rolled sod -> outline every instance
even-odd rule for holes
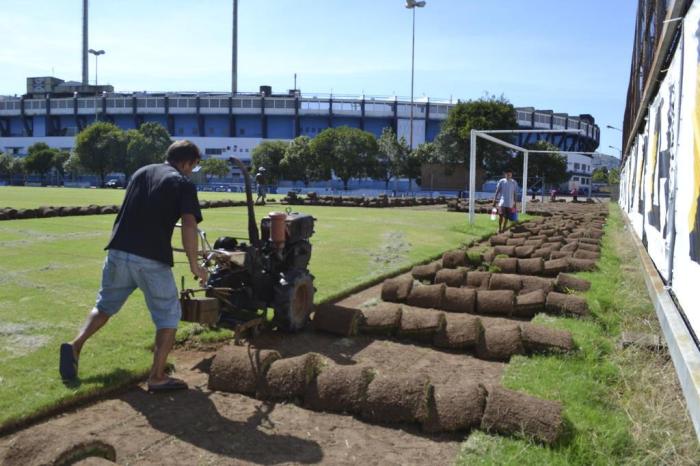
[[[522,232],[513,233],[510,238],[524,238],[526,239],[530,237],[531,235],[532,234],[528,231],[526,231]]]
[[[541,275],[544,270],[544,266],[545,262],[543,258],[539,257],[533,257],[535,258],[523,259],[517,259],[517,269],[518,273],[525,275]]]
[[[513,354],[524,354],[524,348],[522,343],[520,327],[516,324],[506,324],[504,325],[497,325],[485,326],[482,338],[476,347],[477,356],[482,359],[497,361],[508,361]]]
[[[492,247],[482,253],[481,256],[481,262],[484,263],[491,263],[494,259],[496,255]]]
[[[421,309],[405,307],[402,310],[401,319],[397,334],[400,337],[422,342],[432,342],[436,332],[440,331],[445,325],[445,313],[431,309]]]
[[[546,400],[513,391],[497,386],[492,386],[489,390],[481,423],[481,429],[490,432],[494,432],[504,435],[514,435],[523,434],[527,437],[546,444],[554,444],[563,431],[562,406],[560,402]]]
[[[326,332],[346,337],[356,335],[362,314],[358,309],[350,308],[334,304],[324,304],[317,307],[314,313],[312,323],[314,330]]]
[[[424,375],[397,375],[379,374],[369,383],[366,399],[362,406],[361,417],[371,422],[384,423],[421,422],[428,418],[428,406],[433,402],[433,387],[428,377]]]
[[[475,311],[476,291],[468,288],[451,288],[446,288],[441,309],[454,312],[465,313],[474,313]]]
[[[583,243],[600,246],[600,239],[590,238],[580,238],[579,241],[579,243]]]
[[[564,292],[568,290],[579,291],[583,292],[589,290],[591,286],[591,284],[588,280],[582,279],[573,275],[564,273],[559,273],[555,281],[554,285],[557,291]]]
[[[442,308],[446,287],[444,283],[433,285],[420,285],[413,287],[406,302],[411,306],[430,308]]]
[[[400,324],[401,314],[401,305],[390,303],[380,303],[379,305],[362,310],[363,318],[360,325],[360,333],[367,334],[379,334],[390,335],[396,332]]]
[[[530,257],[533,252],[534,254],[535,248],[535,246],[529,245],[522,245],[524,246],[519,246],[515,248],[515,256],[519,258],[525,258]]]
[[[502,235],[494,235],[490,237],[490,244],[493,246],[502,245],[506,245],[507,240],[509,239],[508,236]]]
[[[445,325],[436,331],[433,342],[435,346],[440,348],[459,349],[472,348],[477,345],[483,332],[481,321],[478,317],[468,315],[446,314],[445,319]]]
[[[522,279],[520,275],[504,273],[494,273],[491,277],[489,284],[489,290],[508,290],[519,291],[522,287]]]
[[[522,288],[519,292],[522,294],[537,290],[542,290],[546,294],[554,289],[553,279],[549,278],[535,276],[525,275],[522,278]]]
[[[480,426],[486,402],[486,392],[483,387],[475,383],[469,383],[461,386],[440,386],[434,388],[433,403],[429,404],[427,417],[422,423],[422,428],[424,432],[434,433],[441,432],[467,431]]]
[[[523,246],[531,246],[535,248],[536,249],[540,247],[544,244],[545,240],[546,239],[528,239],[524,244]],[[517,248],[516,251],[517,253]]]
[[[507,240],[506,245],[511,246],[521,246],[525,243],[526,239],[521,237],[522,238],[511,238]]]
[[[491,315],[499,315],[510,316],[513,312],[515,300],[515,293],[511,290],[477,290],[476,308],[476,312],[480,314]]]
[[[209,389],[251,395],[255,394],[259,383],[264,377],[269,366],[281,357],[277,351],[271,350],[261,350],[246,346],[226,345],[217,352],[212,362],[209,377],[208,385]]]
[[[514,256],[515,254],[515,246],[495,246],[493,249],[495,255],[499,255]]]
[[[555,276],[562,272],[568,271],[569,267],[569,262],[565,259],[553,259],[545,262],[544,267],[543,274],[549,276]]]
[[[366,398],[368,385],[374,376],[374,371],[369,367],[358,365],[341,365],[331,364],[323,368],[315,380],[308,385],[304,398],[304,405],[313,410],[330,412],[359,414]]]
[[[573,253],[570,251],[565,251],[561,250],[563,251],[552,251],[550,255],[550,260],[563,259],[568,258],[573,256]]]
[[[517,273],[517,266],[518,258],[498,258],[498,257],[493,260],[492,265],[498,268],[500,272],[505,273]]]
[[[560,249],[560,251],[565,252],[571,252],[571,253],[575,252],[578,246],[578,244],[577,242],[573,242],[565,245]]]
[[[596,260],[577,258],[567,258],[568,266],[568,270],[573,272],[588,271],[593,271],[597,269]]]
[[[488,287],[491,275],[491,272],[473,271],[468,271],[467,274],[466,283],[468,287],[476,289],[487,289]]]
[[[549,260],[552,250],[551,248],[547,247],[543,247],[534,251],[532,255],[532,258],[540,257],[546,260]]]
[[[522,293],[516,296],[516,301],[514,309],[513,316],[522,317],[532,317],[537,313],[545,310],[546,296],[543,290],[539,289],[526,293]]]
[[[384,280],[381,292],[381,298],[383,301],[394,302],[405,302],[411,292],[413,285],[413,280],[412,276],[406,275],[398,277]]]
[[[444,253],[442,257],[442,267],[452,269],[466,265],[466,251],[459,249],[457,250],[449,251]]]
[[[600,246],[599,246],[595,244],[590,244],[585,242],[579,241],[577,252],[582,250],[599,253],[600,251]]]
[[[440,264],[436,262],[429,264],[416,266],[412,268],[411,274],[416,280],[433,282],[437,271],[441,269]]]
[[[585,259],[596,260],[600,258],[600,254],[597,252],[582,250],[578,249],[573,255],[574,258],[579,259]]]
[[[546,304],[546,308],[547,312],[554,313],[572,314],[579,316],[584,316],[589,314],[589,309],[585,298],[575,295],[556,292],[551,292],[547,295]]]
[[[275,360],[270,366],[265,376],[261,381],[258,387],[257,397],[262,399],[277,400],[290,400],[302,398],[304,396],[308,386],[318,375],[320,366],[323,362],[323,357],[316,353],[307,353],[302,355],[294,357]]]
[[[561,250],[562,246],[562,244],[558,242],[548,242],[543,245],[543,247],[549,248],[552,251],[557,251]]]
[[[463,286],[466,282],[466,269],[463,267],[454,269],[446,268],[441,269],[437,272],[435,278],[435,284],[443,283],[450,287],[459,287]]]
[[[521,336],[524,348],[529,352],[570,351],[575,347],[571,333],[565,330],[556,329],[540,325],[528,323],[521,323]]]

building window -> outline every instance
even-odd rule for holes
[[[574,170],[579,170],[580,168],[580,164],[578,163],[574,163]]]
[[[220,155],[223,153],[223,149],[221,148],[206,148],[205,151],[205,155]]]
[[[572,177],[572,181],[577,182],[579,181],[579,178],[577,177]]]

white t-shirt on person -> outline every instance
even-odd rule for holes
[[[513,179],[502,178],[497,185],[496,192],[500,197],[498,204],[499,207],[514,207],[515,205],[518,186],[517,182]]]

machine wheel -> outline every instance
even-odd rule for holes
[[[309,316],[313,308],[313,304],[315,289],[313,285],[314,277],[308,271],[299,269],[293,269],[283,275],[275,285],[273,306],[274,312],[274,323],[283,330],[293,332],[303,329],[309,321]]]

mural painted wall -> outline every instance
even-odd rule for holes
[[[695,334],[700,336],[700,309],[698,295],[700,284],[700,0],[696,0],[685,17],[682,37],[670,66],[655,98],[649,108],[646,126],[631,149],[621,170],[620,196],[619,203],[629,218],[635,234],[640,238],[662,277],[670,287]]]

